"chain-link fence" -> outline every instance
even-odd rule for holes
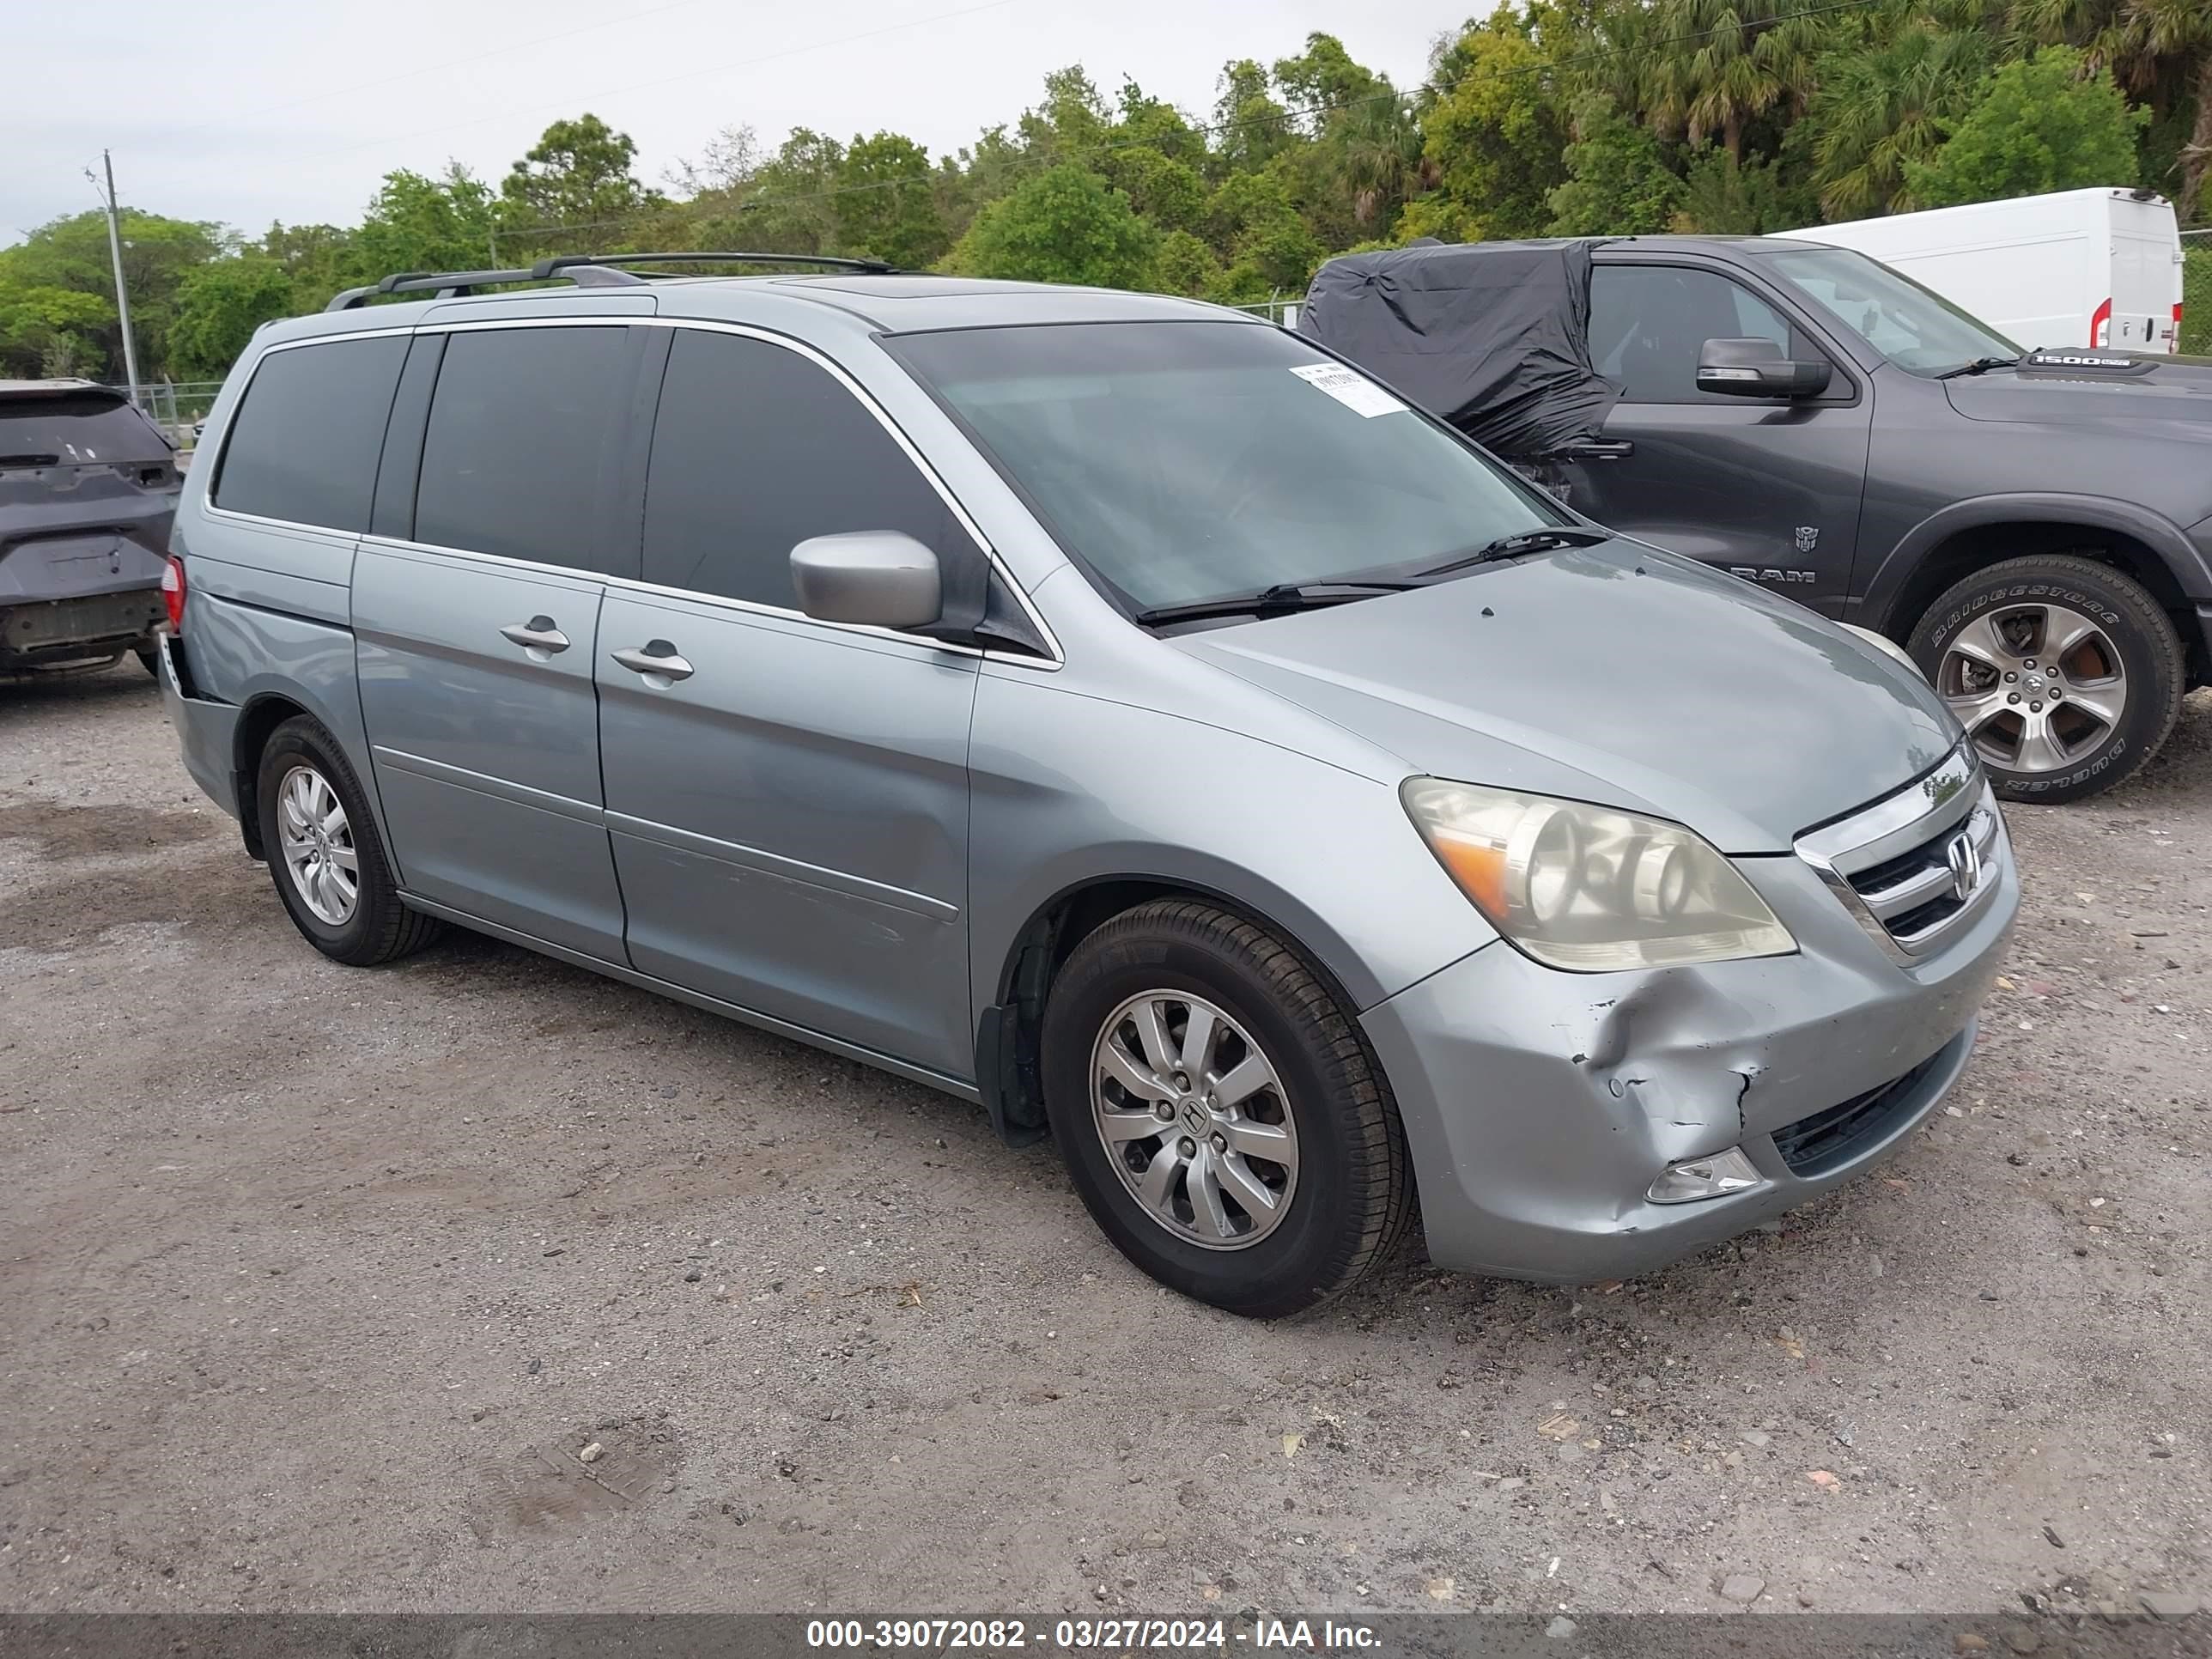
[[[2184,307],[2179,348],[2183,354],[2212,355],[2212,240],[2199,239],[2190,241],[2184,258]]]
[[[164,383],[138,386],[135,399],[140,410],[166,430],[181,450],[189,451],[195,447],[198,423],[204,419],[221,390],[223,382]]]

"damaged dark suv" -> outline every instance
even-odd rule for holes
[[[170,441],[119,392],[81,379],[0,382],[0,674],[113,660],[135,650],[152,670],[153,640],[166,614],[161,589],[170,527],[182,479]]]
[[[2185,691],[2212,682],[2212,362],[2129,357],[2057,341],[2014,343],[1899,274],[1851,250],[1772,238],[1643,237],[1409,248],[1348,256],[1322,268],[1302,315],[1301,330],[1444,418],[1601,524],[1764,586],[1906,649],[1958,719],[2001,798],[2055,804],[2099,793],[2130,775],[2166,741]]]

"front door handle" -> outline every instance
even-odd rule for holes
[[[1563,459],[1584,461],[1609,461],[1627,459],[1634,453],[1634,442],[1626,440],[1586,440],[1570,444],[1559,453]]]
[[[538,661],[569,648],[570,641],[558,629],[552,617],[542,614],[532,617],[528,623],[503,626],[500,631],[506,639],[525,648]]]
[[[653,639],[642,648],[614,649],[610,655],[619,665],[661,686],[690,677],[695,672],[693,666],[665,640]]]

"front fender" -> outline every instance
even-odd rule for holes
[[[2194,602],[2212,599],[2212,560],[2179,526],[2148,507],[2114,498],[2059,493],[2023,492],[1981,496],[1952,503],[1927,516],[1905,534],[1876,567],[1866,586],[1863,612],[1879,620],[1882,631],[1890,631],[1900,620],[1892,613],[1915,572],[1932,549],[1963,532],[1993,525],[2012,523],[2060,524],[2119,532],[2148,547],[2164,563],[2185,597]]]
[[[1401,804],[1395,787],[1246,734],[1181,716],[1064,690],[1043,677],[986,677],[980,683],[971,742],[970,966],[973,1006],[994,1004],[1011,949],[1035,916],[1067,892],[1105,880],[1141,879],[1218,896],[1273,927],[1320,963],[1361,1011],[1495,939],[1496,934],[1431,856]]]

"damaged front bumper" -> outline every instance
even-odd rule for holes
[[[1975,1012],[1996,973],[2019,901],[2017,878],[2001,836],[1996,890],[1936,952],[1902,964],[1873,939],[1805,861],[1790,855],[1737,861],[1802,946],[1791,956],[1636,973],[1575,975],[1540,967],[1502,942],[1485,948],[1368,1011],[1362,1022],[1393,1086],[1413,1158],[1430,1255],[1437,1266],[1556,1283],[1583,1283],[1650,1271],[1818,1195],[1881,1158],[1931,1112],[1963,1071],[1973,1044]],[[1710,1194],[1681,1195],[1717,1164]]]

